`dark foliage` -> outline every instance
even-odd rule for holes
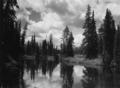
[[[62,88],[72,88],[73,82],[73,75],[72,77],[73,71],[73,66],[68,66],[67,64],[61,63],[61,76],[63,79],[63,83]]]
[[[103,51],[104,54],[104,59],[103,60],[105,65],[109,66],[110,65],[112,60],[113,60],[113,54],[114,44],[115,30],[116,30],[115,26],[115,22],[114,21],[111,13],[110,10],[107,9],[106,12],[106,16],[105,17],[103,26],[104,26],[103,34],[103,38],[104,46],[103,44],[104,48],[104,51],[103,49],[104,52]]]
[[[84,80],[82,80],[83,87],[86,88],[96,88],[98,80],[98,73],[97,69],[93,68],[88,68],[88,67],[83,71],[84,73],[84,77],[83,75]]]
[[[61,52],[63,56],[68,57],[70,56],[71,57],[75,56],[74,55],[73,46],[73,42],[74,38],[72,32],[70,32],[68,27],[66,26],[65,30],[63,32],[63,44],[61,44]]]
[[[98,53],[98,37],[96,31],[96,23],[94,19],[94,10],[91,17],[91,7],[88,5],[86,16],[84,26],[83,26],[85,30],[83,34],[85,37],[83,40],[83,42],[81,46],[82,46],[83,51],[82,52],[86,57],[87,58],[92,59],[97,57]]]
[[[20,57],[24,54],[23,52],[24,42],[22,42],[21,37],[21,25],[20,23],[16,21],[15,10],[14,8],[18,8],[17,0],[1,0],[0,3],[0,58],[1,56],[0,61],[0,82],[1,86],[0,87],[5,88],[19,88],[20,80],[22,80],[23,73],[21,73],[21,71],[23,72],[23,67],[21,61],[22,61]],[[25,37],[25,32],[24,35]]]

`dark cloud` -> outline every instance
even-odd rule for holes
[[[79,17],[75,17],[74,20],[71,21],[69,25],[71,25],[77,27],[83,27],[84,20],[82,19],[77,18]]]
[[[84,19],[80,19],[77,15],[76,17],[74,17],[71,19],[70,19],[66,17],[63,18],[64,24],[69,26],[73,26],[78,28],[79,26],[79,28],[82,27],[83,27]]]
[[[70,11],[69,11],[68,7],[68,3],[64,2],[59,2],[59,3],[52,1],[45,7],[59,14],[60,15],[66,15],[67,14],[72,15],[74,14]]]
[[[40,13],[32,10],[31,13],[31,15],[29,15],[29,19],[35,21],[35,22],[39,22],[41,20],[41,16]]]
[[[104,1],[105,4],[109,4],[113,2],[110,1]]]
[[[29,19],[33,21],[38,22],[41,20],[41,13],[40,12],[36,12],[36,11],[29,7],[28,9],[28,7],[25,9],[31,13],[29,16]]]

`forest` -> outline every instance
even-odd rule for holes
[[[72,74],[73,72],[73,66],[69,66],[65,64],[65,62],[64,58],[70,57],[74,57],[77,54],[81,55],[86,58],[84,59],[87,60],[91,60],[96,59],[101,56],[102,61],[102,65],[103,67],[108,69],[113,67],[119,71],[120,71],[120,25],[115,24],[115,21],[110,10],[106,8],[106,13],[103,21],[100,27],[98,29],[96,26],[96,22],[95,18],[94,9],[92,12],[90,4],[87,7],[87,9],[83,26],[84,30],[82,44],[77,48],[75,50],[74,45],[74,36],[72,32],[73,31],[70,31],[68,26],[65,27],[62,34],[62,42],[59,49],[53,42],[53,34],[49,35],[49,40],[45,39],[40,43],[36,40],[36,36],[34,33],[31,37],[31,40],[27,41],[25,41],[28,23],[27,25],[27,22],[22,30],[21,23],[22,22],[17,20],[16,13],[15,9],[19,9],[18,5],[17,0],[0,0],[0,88],[26,88],[25,86],[24,79],[23,79],[25,71],[29,73],[30,72],[31,81],[35,79],[35,74],[39,72],[40,68],[42,70],[42,74],[45,75],[48,73],[51,78],[52,74],[52,73],[55,68],[59,63],[60,65],[60,73],[61,77],[64,81],[62,87],[65,88],[72,88],[73,80]]]

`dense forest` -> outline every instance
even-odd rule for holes
[[[85,30],[83,34],[86,37],[83,40],[81,47],[81,49],[80,53],[84,55],[85,55],[86,58],[90,59],[94,59],[98,57],[99,56],[101,56],[103,60],[103,65],[104,63],[105,67],[107,67],[111,66],[113,63],[119,66],[119,62],[120,63],[118,58],[119,56],[119,34],[118,36],[119,30],[119,24],[117,27],[116,25],[111,12],[108,8],[106,11],[106,14],[102,24],[101,25],[99,29],[96,29],[96,22],[94,18],[94,10],[91,14],[91,8],[88,4],[88,8],[87,10],[85,22],[83,28],[84,26]]]
[[[49,73],[50,78],[54,69],[59,63],[60,65],[61,73],[61,79],[62,77],[64,81],[63,86],[63,88],[72,88],[73,80],[72,74],[73,72],[73,66],[69,66],[64,63],[64,58],[69,57],[74,57],[76,53],[85,56],[85,59],[89,59],[89,60],[98,58],[100,55],[103,62],[103,66],[106,67],[110,67],[114,65],[115,67],[119,69],[120,63],[119,56],[120,58],[120,27],[118,24],[116,27],[115,21],[110,10],[108,9],[106,10],[106,14],[104,19],[99,29],[97,29],[96,24],[94,11],[91,11],[91,9],[90,5],[88,5],[84,23],[83,25],[84,31],[83,35],[85,36],[79,48],[75,49],[74,48],[74,37],[72,32],[70,31],[68,26],[65,27],[62,34],[62,43],[60,47],[60,50],[53,42],[53,37],[52,33],[49,37],[49,40],[44,40],[40,43],[36,40],[36,36],[34,33],[31,37],[31,40],[26,42],[25,41],[28,23],[27,25],[27,22],[22,30],[21,25],[21,21],[18,21],[16,17],[16,13],[15,9],[19,9],[18,5],[17,0],[0,0],[0,88],[24,88],[24,82],[23,78],[25,69],[26,71],[31,73],[31,78],[33,81],[35,77],[35,73],[37,73],[39,69],[41,69],[43,75],[46,75],[46,73]]]

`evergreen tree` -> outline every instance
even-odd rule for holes
[[[114,60],[119,68],[120,64],[120,26],[118,24],[117,30],[115,34],[115,38],[114,47]]]
[[[25,54],[25,39],[27,28],[28,24],[26,23],[24,27],[23,33],[21,35],[21,43],[22,53]]]
[[[62,54],[66,57],[73,57],[74,56],[73,47],[73,42],[74,38],[72,32],[70,32],[68,27],[66,26],[65,30],[63,32],[63,45],[62,43],[61,47],[63,51]],[[63,88],[72,88],[73,80],[72,74],[73,72],[73,66],[69,66],[65,64],[62,62],[61,63],[61,76],[63,79]]]
[[[43,40],[42,47],[42,54],[46,56],[47,54],[48,45],[46,40]]]
[[[94,19],[94,10],[91,17],[91,7],[88,5],[86,16],[85,22],[84,25],[85,30],[83,34],[85,37],[83,40],[83,42],[82,46],[84,50],[85,51],[83,51],[85,56],[87,57],[85,58],[93,59],[91,58],[96,58],[98,53],[98,37],[96,31],[96,23]]]
[[[31,38],[31,42],[32,54],[35,55],[36,51],[36,38],[35,33]]]
[[[89,51],[91,51],[90,57],[92,58],[96,58],[98,54],[98,36],[96,30],[96,23],[94,19],[94,10],[92,15],[91,22],[91,30],[90,28],[91,32],[90,33],[91,35],[89,39],[90,43],[90,47]]]
[[[72,32],[71,32],[68,40],[67,49],[67,56],[72,56],[73,58],[74,54],[73,47],[73,42],[74,38]]]
[[[72,32],[70,32],[68,27],[66,26],[65,30],[63,32],[63,44],[61,46],[62,49],[61,49],[64,56],[73,56],[74,55],[73,52],[73,40],[74,40]]]
[[[29,55],[31,54],[31,45],[29,40],[26,45],[26,54]]]
[[[54,51],[53,44],[53,38],[51,33],[48,46],[48,53],[49,55],[53,55],[53,49]]]
[[[115,27],[115,23],[112,15],[110,11],[110,10],[107,9],[106,11],[106,15],[104,19],[104,25],[103,23],[104,29],[104,35],[103,39],[104,43],[104,59],[103,60],[105,65],[109,66],[110,65],[112,60],[113,60],[113,52],[114,44],[115,30],[116,30]]]
[[[92,51],[88,51],[89,47],[89,41],[88,43],[89,39],[88,40],[89,33],[91,22],[91,8],[88,4],[87,11],[85,19],[85,24],[84,22],[83,28],[85,28],[83,35],[85,36],[85,37],[82,42],[82,46],[81,44],[83,50],[82,53],[87,56],[86,57],[87,59],[89,56],[89,52],[90,52]]]
[[[20,69],[19,67],[20,65],[20,60],[19,58],[21,54],[20,49],[21,51],[20,44],[20,26],[18,26],[18,22],[16,20],[16,15],[15,17],[16,11],[15,13],[15,8],[18,8],[17,0],[1,0],[0,3],[0,57],[1,55],[0,62],[1,62],[0,65],[0,80],[2,88],[14,88],[16,84],[16,87],[19,88]]]
[[[63,38],[62,51],[63,49],[62,54],[66,56],[67,52],[67,45],[69,37],[70,32],[68,27],[66,26],[65,30],[63,32]]]
[[[40,53],[40,48],[37,42],[36,43],[36,38],[35,34],[31,36],[31,40],[27,42],[26,47],[26,53],[29,55],[37,55],[35,54]]]
[[[85,24],[84,22],[83,28],[85,28],[86,29],[84,33],[85,34],[87,34],[88,29],[90,29],[91,19],[91,9],[90,5],[88,5],[86,15],[85,20]]]

